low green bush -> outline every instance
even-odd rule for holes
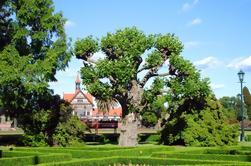
[[[170,153],[157,152],[152,154],[152,157],[169,158],[185,159],[208,160],[231,161],[237,161],[250,162],[251,160],[251,156],[247,155],[231,155],[213,154],[194,154]]]
[[[0,166],[18,166],[31,165],[35,164],[35,157],[33,156],[26,156],[24,157],[18,157],[12,158],[14,157],[8,158],[1,158],[0,161]]]
[[[160,134],[140,134],[139,137],[139,143],[142,143],[140,144],[145,143],[158,143],[160,140]]]
[[[0,166],[6,166],[13,165],[17,166],[32,165],[42,163],[56,162],[63,161],[68,161],[72,159],[72,158],[71,154],[65,154],[61,153],[55,154],[41,155],[40,153],[32,152],[25,152],[19,153],[21,152],[3,152],[6,158],[1,158],[0,161]],[[20,157],[22,155],[22,153],[23,153],[24,156]],[[19,157],[14,157],[15,155]],[[26,155],[30,155],[29,156],[25,156]]]
[[[43,153],[35,152],[28,152],[22,151],[24,152],[16,151],[3,151],[2,153],[2,157],[5,157],[3,158],[8,157],[8,158],[11,157],[20,157],[29,156],[33,156],[38,155]]]
[[[148,147],[141,147],[135,148],[129,149],[131,148],[125,149],[105,150],[77,150],[65,148],[17,148],[14,150],[21,151],[31,151],[45,153],[69,153],[75,158],[97,158],[115,156],[149,156],[153,153],[151,152],[165,151],[174,150],[174,147],[159,146],[159,147],[150,146]]]
[[[167,159],[159,158],[139,157],[108,157],[106,158],[86,159],[82,159],[69,161],[54,163],[39,164],[38,166],[92,166],[96,165],[100,166],[104,166],[116,164],[127,164],[125,165],[131,164],[135,164],[158,165],[193,165],[200,164],[200,165],[204,164],[208,164],[212,165],[213,164],[217,164],[221,165],[228,164],[238,165],[245,164],[249,165],[249,163],[243,162],[239,162],[219,161],[200,160],[182,159]]]
[[[251,135],[246,135],[245,140],[249,142],[251,142]]]
[[[37,163],[48,163],[53,162],[66,161],[70,161],[72,159],[72,155],[71,154],[63,153],[57,153],[57,154],[41,155],[40,154],[37,158]]]

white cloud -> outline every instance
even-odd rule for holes
[[[225,87],[225,85],[223,84],[217,84],[211,83],[210,85],[212,89],[212,90],[221,89]]]
[[[197,48],[200,44],[200,42],[196,41],[189,41],[184,43],[185,48]]]
[[[100,51],[96,53],[95,53],[91,59],[95,60],[95,61],[100,59],[104,59],[106,55],[102,52]]]
[[[196,18],[194,19],[188,23],[188,26],[192,26],[201,24],[202,22],[203,21],[199,18]]]
[[[210,56],[208,57],[207,57],[203,59],[196,61],[194,63],[197,67],[202,69],[211,68],[216,66],[221,63],[219,61],[217,58]]]
[[[70,20],[67,20],[65,23],[65,28],[69,28],[77,26],[76,25],[76,23]]]
[[[251,56],[247,56],[249,57],[243,57],[235,59],[230,63],[227,65],[227,67],[237,69],[241,69],[251,71]]]
[[[181,10],[182,12],[186,12],[190,10],[195,6],[196,6],[196,4],[200,1],[198,0],[194,0],[190,3],[184,3],[182,6]]]

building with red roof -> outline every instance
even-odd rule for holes
[[[64,93],[63,96],[64,100],[65,100],[71,103],[73,110],[72,114],[75,115],[77,115],[80,119],[85,120],[93,121],[96,120],[100,121],[107,120],[105,121],[114,120],[118,121],[121,119],[122,115],[122,109],[120,105],[118,104],[114,107],[112,108],[106,113],[101,112],[96,106],[95,98],[90,94],[89,93],[85,93],[81,90],[80,86],[81,82],[78,72],[75,82],[75,92],[73,93]]]

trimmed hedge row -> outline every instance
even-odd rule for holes
[[[247,151],[235,149],[230,149],[226,148],[228,149],[205,149],[203,153],[208,154],[223,154],[238,155],[251,155],[251,151]]]
[[[63,153],[43,155],[31,155],[31,153],[29,154],[32,156],[15,157],[5,158],[1,158],[0,161],[0,166],[14,165],[17,166],[31,165],[43,163],[55,162],[64,161],[68,161],[72,159],[72,158],[71,154],[65,154]],[[19,154],[16,152],[6,152],[7,156],[10,155]],[[5,153],[4,151],[3,154]]]
[[[153,153],[151,152],[167,151],[174,150],[174,147],[166,147],[163,146],[159,147],[141,147],[129,149],[108,150],[74,150],[66,148],[57,148],[59,149],[51,148],[17,148],[14,150],[21,151],[30,151],[43,153],[47,152],[52,153],[69,153],[75,158],[83,158],[87,159],[92,158],[98,158],[114,156],[149,156]]]
[[[226,164],[231,165],[250,165],[250,163],[240,162],[233,162],[219,161],[199,160],[179,159],[167,159],[159,158],[139,157],[125,157],[127,158],[119,157],[108,157],[106,158],[102,158],[92,159],[86,160],[88,159],[81,159],[69,161],[54,163],[39,164],[38,166],[95,166],[93,165],[103,166],[112,165],[116,163],[119,164],[137,164],[156,165],[196,165],[200,164],[200,165],[204,164],[208,164],[212,165],[215,164],[222,165]]]
[[[2,155],[3,158],[8,157],[8,158],[11,157],[18,157],[31,156],[40,155],[44,153],[34,152],[27,152],[23,151],[25,152],[15,151],[4,151],[3,150]]]
[[[247,155],[231,155],[213,154],[193,154],[175,153],[166,153],[156,152],[152,154],[152,157],[166,158],[170,158],[187,159],[205,160],[211,160],[228,161],[235,161],[250,162],[251,160],[251,156]]]
[[[35,161],[35,156],[24,156],[26,157],[22,157],[8,158],[1,158],[0,161],[0,166],[20,166],[29,165],[38,164]]]

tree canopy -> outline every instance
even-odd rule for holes
[[[62,117],[68,117],[70,110],[69,104],[62,100],[57,95],[53,95],[53,91],[49,89],[48,81],[56,81],[55,75],[58,70],[64,69],[67,65],[71,57],[64,28],[65,20],[61,13],[55,13],[52,0],[1,0],[0,5],[0,93],[0,103],[6,115],[17,119],[19,125],[25,131],[29,145],[31,145],[33,140],[40,140],[42,145],[43,143],[53,145],[52,137],[59,123],[67,123],[67,119]]]
[[[147,35],[135,27],[117,30],[115,33],[109,33],[100,40],[91,36],[82,39],[78,39],[75,44],[74,52],[77,58],[82,59],[84,65],[81,70],[83,83],[88,91],[98,99],[106,101],[118,101],[122,107],[123,115],[123,119],[127,121],[125,124],[135,121],[126,118],[132,111],[135,115],[144,114],[147,119],[151,121],[151,125],[156,123],[156,119],[148,117],[153,115],[161,117],[159,111],[163,111],[163,103],[168,102],[169,107],[165,112],[169,114],[163,123],[164,127],[162,134],[162,141],[167,144],[173,144],[180,143],[184,144],[184,137],[180,137],[181,133],[185,131],[189,126],[189,124],[184,115],[193,115],[205,110],[212,113],[206,114],[218,122],[222,122],[223,116],[216,118],[213,114],[219,110],[207,109],[207,100],[213,98],[212,90],[209,87],[209,79],[200,79],[200,74],[191,63],[180,56],[183,46],[179,39],[173,34],[151,34]],[[98,52],[103,52],[104,58],[97,60],[93,59],[93,55]],[[122,129],[123,134],[127,132],[126,127]],[[136,136],[126,135],[133,138]],[[230,135],[232,138],[236,135]],[[220,131],[217,132],[221,136]]]

